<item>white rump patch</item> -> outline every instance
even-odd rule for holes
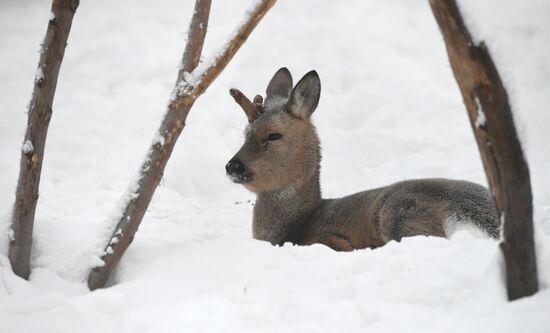
[[[471,220],[467,219],[460,218],[455,215],[453,215],[446,218],[443,222],[443,227],[446,238],[452,238],[452,236],[458,232],[462,231],[466,231],[476,238],[488,238],[489,236],[486,232],[474,224]]]

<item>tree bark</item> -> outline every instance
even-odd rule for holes
[[[23,278],[28,279],[30,272],[30,257],[32,242],[32,236],[36,205],[39,195],[39,186],[46,138],[49,124],[52,114],[52,106],[58,77],[74,15],[79,4],[79,0],[53,0],[46,34],[42,43],[39,62],[35,78],[33,93],[28,109],[28,117],[24,143],[21,150],[20,167],[10,232],[9,257],[14,273]]]
[[[496,208],[502,222],[503,238],[500,245],[505,258],[507,291],[510,300],[534,294],[538,291],[538,286],[532,215],[532,198],[529,171],[517,134],[506,90],[488,50],[484,43],[477,44],[473,41],[454,0],[430,0],[430,5],[443,35],[452,69],[464,100]]]
[[[265,0],[257,1],[247,12],[244,20],[231,35],[229,40],[219,52],[203,63],[198,65],[207,25],[210,1],[197,0],[194,14],[189,31],[188,42],[185,50],[177,80],[169,102],[168,109],[155,138],[141,167],[135,182],[131,183],[127,192],[124,197],[125,205],[118,215],[114,231],[102,257],[103,265],[92,269],[88,278],[88,285],[91,290],[103,287],[114,268],[132,241],[161,178],[165,167],[177,140],[185,125],[186,118],[194,102],[208,87],[226,66],[262,18],[277,0]]]

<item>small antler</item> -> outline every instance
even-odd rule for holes
[[[230,91],[230,95],[234,98],[235,102],[241,106],[247,116],[249,123],[251,123],[263,112],[263,108],[262,104],[263,100],[262,96],[256,95],[252,103],[239,89],[231,88]]]
[[[263,111],[263,97],[260,95],[256,95],[253,100],[253,103],[259,113],[262,113]]]

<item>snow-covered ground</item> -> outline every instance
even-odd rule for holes
[[[475,35],[487,40],[510,93],[516,119],[530,165],[534,195],[536,234],[541,291],[535,296],[507,303],[498,243],[461,232],[451,239],[415,237],[374,250],[337,253],[322,245],[274,247],[251,238],[251,202],[254,196],[225,178],[224,166],[242,142],[246,118],[227,92],[234,85],[249,95],[261,93],[277,68],[287,65],[296,79],[311,69],[319,71],[323,87],[320,105],[314,116],[323,146],[322,181],[324,197],[335,197],[404,179],[437,176],[486,182],[461,98],[449,66],[444,45],[427,1],[392,0],[316,1],[279,0],[224,72],[195,105],[158,190],[137,235],[107,289],[89,292],[83,281],[110,231],[107,217],[138,168],[164,112],[176,74],[194,1],[169,0],[160,2],[125,0],[80,1],[62,67],[46,149],[35,231],[30,283],[13,276],[7,257],[8,216],[13,201],[28,102],[37,63],[39,45],[49,18],[49,1],[3,0],[0,4],[0,326],[2,332],[360,332],[550,332],[550,192],[545,186],[550,184],[550,2],[544,1],[460,1]],[[214,1],[204,54],[215,51],[238,22],[250,1]]]

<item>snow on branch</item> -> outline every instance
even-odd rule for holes
[[[276,0],[255,0],[252,6],[247,10],[244,18],[223,46],[199,66],[199,60],[208,23],[210,0],[196,0],[194,13],[188,34],[187,43],[181,63],[179,67],[178,77],[169,100],[168,108],[160,127],[155,134],[148,152],[136,178],[132,182],[113,213],[113,233],[100,254],[101,260],[93,260],[99,264],[91,270],[88,279],[88,285],[91,290],[103,287],[112,271],[132,241],[161,178],[176,142],[184,127],[187,116],[195,101],[208,87],[223,70],[270,8],[275,4]]]
[[[176,101],[177,99],[187,95],[193,96],[195,98],[202,94],[206,89],[224,69],[235,54],[248,37],[252,31],[267,12],[274,4],[277,0],[256,0],[246,11],[242,20],[229,36],[224,45],[217,50],[204,61],[197,66],[193,71],[188,71],[184,66],[180,71],[182,74],[178,81],[174,90],[172,101]]]

